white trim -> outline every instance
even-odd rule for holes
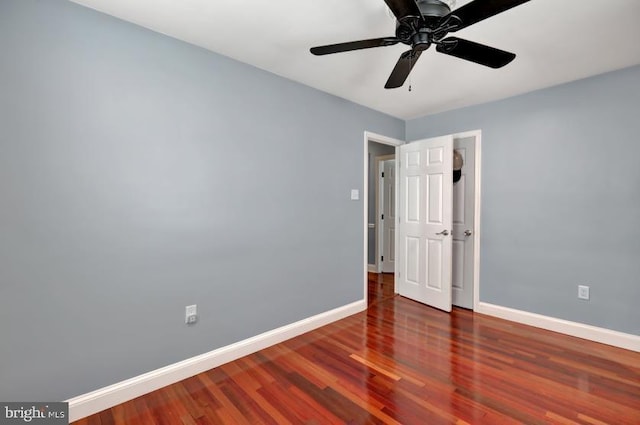
[[[366,142],[370,141],[382,144],[390,145],[394,146],[398,146],[406,143],[405,141],[382,135],[367,131],[365,131],[364,134]]]
[[[477,306],[476,312],[556,332],[617,347],[638,352],[640,352],[640,336],[620,332],[585,324],[565,320],[491,304],[484,302],[480,302]]]
[[[374,264],[368,264],[368,272],[373,273],[379,273],[378,271],[378,267]]]
[[[394,294],[399,294],[399,285],[396,284],[396,282],[400,282],[400,271],[398,265],[397,247],[399,246],[399,234],[398,230],[400,221],[400,215],[399,213],[400,209],[399,198],[398,194],[400,193],[400,180],[398,177],[398,175],[401,163],[400,146],[396,146],[395,150],[396,166],[395,191],[395,203],[394,207],[395,215],[397,220],[395,224],[396,228],[394,242],[394,259],[395,263],[394,268]]]
[[[284,341],[333,322],[365,310],[367,306],[366,300],[361,300],[299,321],[232,344],[126,380],[68,400],[70,423],[174,383]]]
[[[398,147],[406,142],[367,131],[364,132],[363,153],[363,238],[363,296],[366,301],[368,297],[368,278],[367,274],[368,270],[368,152],[368,145],[369,141]]]

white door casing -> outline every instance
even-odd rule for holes
[[[474,236],[475,230],[475,156],[476,136],[454,139],[454,149],[463,156],[463,166],[460,180],[453,184],[453,234],[452,249],[453,253],[452,262],[452,301],[453,305],[473,310],[474,302],[474,256],[475,240]]]
[[[396,279],[400,295],[446,311],[451,311],[452,299],[452,215],[453,189],[452,176],[453,136],[449,135],[410,143],[399,147],[398,167],[399,185],[398,220],[397,230],[398,236],[396,263]]]
[[[393,273],[395,269],[395,227],[396,223],[395,210],[395,179],[396,168],[395,159],[383,161],[382,194],[381,195],[382,204],[381,211],[382,235],[381,240],[382,244],[381,255],[381,269],[383,273]]]

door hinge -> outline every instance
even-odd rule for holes
[[[384,261],[384,256],[381,256],[381,261]]]
[[[382,214],[381,217],[382,220],[384,220],[384,214]]]
[[[382,178],[384,178],[384,172],[382,172],[381,175]]]

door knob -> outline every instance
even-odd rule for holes
[[[447,236],[449,234],[448,230],[444,229],[446,230],[441,231],[443,232],[436,233],[436,235],[440,235]]]
[[[472,232],[469,230],[465,230],[464,235],[467,236],[471,236]]]

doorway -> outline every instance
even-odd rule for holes
[[[450,230],[451,257],[446,268],[451,271],[449,279],[450,304],[469,309],[475,309],[479,301],[480,209],[480,178],[481,130],[476,130],[452,135],[455,150],[461,154],[464,161],[461,178],[453,185],[453,208],[452,212],[453,218]],[[399,158],[399,146],[406,145],[404,142],[365,132],[365,159],[369,160],[369,141],[380,143],[396,147],[397,157]],[[369,215],[367,199],[365,201],[365,258],[367,251],[368,232],[372,226],[368,220]],[[377,267],[373,270],[365,264],[365,300],[367,296],[367,271],[380,271]],[[397,269],[394,276],[395,285],[394,292],[399,293],[399,273]],[[393,250],[398,250],[398,240],[396,236]],[[395,207],[398,212],[398,199],[394,199]],[[396,190],[399,195],[400,181],[396,185]],[[367,185],[369,176],[365,175],[365,185]],[[404,253],[397,252],[396,258]],[[364,167],[367,175],[368,167]]]
[[[383,241],[384,234],[382,233],[384,224],[381,220],[384,213],[380,203],[382,194],[381,190],[383,187],[380,181],[384,172],[384,163],[380,162],[387,159],[389,164],[394,163],[395,153],[395,146],[369,141],[368,146],[369,151],[368,168],[368,216],[368,268],[370,272],[379,273],[383,272],[383,263],[389,260],[388,251],[385,258],[385,247]],[[384,272],[394,272],[385,269]],[[387,214],[387,221],[390,219]]]
[[[364,299],[368,300],[368,272],[378,273],[378,267],[381,266],[380,261],[380,247],[376,247],[378,240],[377,234],[379,229],[377,224],[376,188],[377,174],[375,157],[383,155],[394,155],[397,148],[406,142],[399,140],[369,132],[364,132],[363,158],[364,168],[363,185],[363,215],[364,239],[363,243],[364,263],[363,277],[364,295]],[[394,210],[398,209],[394,199]]]

